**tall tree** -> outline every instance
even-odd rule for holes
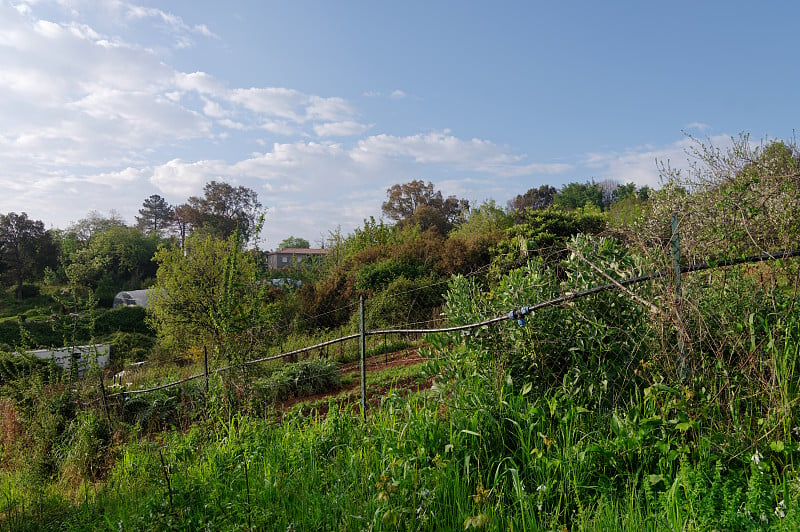
[[[106,216],[101,213],[93,210],[88,213],[86,217],[74,223],[68,228],[66,233],[79,243],[85,243],[89,241],[93,234],[105,231],[113,227],[127,227],[121,216],[117,212],[113,210]]]
[[[155,194],[144,200],[142,208],[138,211],[141,216],[136,216],[137,223],[137,227],[146,233],[155,233],[160,234],[169,226],[172,221],[174,210],[164,198],[159,195]]]
[[[278,245],[278,250],[295,248],[300,249],[306,249],[310,248],[310,244],[308,240],[297,237],[291,236],[281,241]]]
[[[382,212],[390,218],[395,220],[401,225],[419,225],[423,230],[433,227],[437,228],[444,235],[457,224],[465,219],[469,211],[469,202],[464,199],[459,199],[454,196],[443,198],[441,192],[434,189],[434,185],[430,182],[426,183],[421,180],[415,180],[407,183],[394,185],[387,190],[387,201],[382,204]]]
[[[591,182],[581,183],[574,182],[566,185],[555,195],[554,204],[564,209],[577,209],[589,205],[593,205],[602,210],[605,206],[604,197],[604,192],[600,185],[591,180]]]
[[[200,227],[205,231],[214,236],[225,239],[234,234],[237,229],[243,242],[248,242],[252,236],[262,212],[262,205],[258,199],[257,193],[251,189],[243,186],[234,187],[228,183],[212,181],[205,185],[203,197],[189,197],[187,204],[191,211],[187,211],[186,218],[192,226],[196,228]]]
[[[267,290],[266,286],[257,282],[257,270],[253,255],[242,250],[240,239],[234,234],[225,241],[206,234],[195,233],[187,239],[187,256],[175,248],[160,247],[154,259],[158,264],[157,281],[154,287],[154,295],[148,307],[149,320],[154,326],[164,344],[180,348],[206,344],[222,356],[232,361],[252,351],[253,343],[260,341],[259,327],[262,321],[259,313],[267,303],[261,291]]]
[[[13,212],[0,216],[0,260],[5,278],[16,286],[16,295],[19,300],[23,297],[23,283],[44,270],[45,266],[56,263],[55,244],[49,232],[45,231],[43,222],[38,220],[31,220],[26,213],[17,214]]]
[[[548,185],[542,185],[539,187],[530,189],[522,195],[518,195],[507,203],[508,208],[514,212],[522,211],[526,208],[530,208],[534,210],[541,210],[546,208],[552,204],[557,191],[555,187]]]

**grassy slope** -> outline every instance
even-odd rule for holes
[[[94,484],[57,485],[38,493],[25,490],[23,477],[0,476],[2,526],[17,530],[195,530],[199,529],[316,530],[459,530],[472,527],[496,530],[572,529],[593,530],[705,530],[716,524],[725,529],[796,529],[800,524],[797,506],[800,488],[791,470],[775,471],[774,466],[794,453],[771,453],[767,445],[759,465],[748,457],[726,457],[718,466],[699,443],[714,436],[709,424],[697,419],[692,432],[661,415],[676,398],[669,389],[632,403],[628,412],[589,412],[556,390],[535,399],[530,391],[507,383],[492,391],[475,378],[451,389],[439,382],[434,389],[408,395],[390,383],[425,378],[420,366],[405,366],[374,374],[374,385],[387,390],[365,425],[356,402],[298,404],[280,423],[243,415],[218,415],[183,432],[170,431],[154,439],[136,439],[120,448],[106,481]],[[636,467],[657,456],[649,475],[637,474]],[[444,395],[461,394],[461,400],[442,400]]]

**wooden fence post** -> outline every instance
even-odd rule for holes
[[[99,375],[99,384],[101,392],[102,398],[102,402],[109,425],[111,424],[110,416],[108,407],[106,394],[103,380],[103,376],[102,371]]]
[[[207,346],[204,345],[203,351],[204,355],[204,362],[205,384],[205,391],[207,396],[209,392],[209,374],[208,367],[207,350]]]

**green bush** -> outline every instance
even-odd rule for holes
[[[110,454],[111,450],[111,429],[105,418],[101,417],[90,411],[78,412],[77,417],[69,427],[63,470],[65,474],[78,480],[86,480],[92,482],[104,477],[112,462]]]
[[[383,289],[393,281],[401,277],[408,279],[413,279],[418,277],[423,274],[424,269],[417,261],[412,258],[404,260],[397,258],[390,258],[374,264],[367,264],[363,266],[358,270],[357,275],[356,287],[360,290],[379,290]]]
[[[127,363],[145,361],[149,356],[155,344],[155,337],[139,333],[123,332],[117,332],[112,335],[108,341],[111,347],[111,364],[117,367],[122,367]]]
[[[49,375],[50,366],[50,362],[45,360],[39,359],[29,355],[20,356],[15,353],[4,351],[0,351],[0,386],[6,383],[17,380],[23,377],[32,375],[45,376]]]
[[[526,317],[527,324],[521,327],[511,321],[503,325],[470,331],[466,337],[467,345],[488,361],[501,361],[514,378],[524,378],[538,388],[547,388],[568,381],[574,394],[590,394],[594,401],[606,401],[611,394],[617,395],[633,382],[629,369],[650,353],[646,332],[650,318],[645,308],[618,290],[605,292],[572,301],[567,305],[546,307]],[[512,310],[558,297],[567,292],[576,292],[608,283],[607,279],[599,275],[574,253],[565,260],[555,264],[539,259],[529,261],[525,267],[512,270],[488,291],[472,278],[456,277],[452,279],[446,299],[445,313],[453,325],[469,324],[507,314]],[[614,239],[577,235],[567,244],[612,276],[619,279],[641,274],[641,265]]]
[[[368,329],[377,328],[395,328],[399,326],[407,326],[415,328],[422,328],[429,327],[435,318],[434,309],[443,303],[442,293],[446,286],[434,273],[428,276],[414,279],[410,279],[402,276],[390,282],[384,290],[365,300],[365,324]],[[357,331],[357,321],[359,317],[356,312],[351,319],[352,328]]]
[[[123,407],[123,418],[126,422],[137,425],[147,432],[154,432],[178,423],[179,418],[178,397],[174,392],[178,388],[170,388],[149,393],[139,394],[125,397]]]
[[[95,323],[95,335],[101,336],[117,332],[134,333],[151,336],[155,336],[154,332],[145,320],[146,316],[146,311],[143,307],[135,306],[125,306],[119,308],[98,313]]]
[[[268,377],[260,379],[255,383],[256,395],[267,402],[272,402],[293,397],[301,397],[337,389],[341,383],[341,375],[337,365],[333,362],[320,359],[312,359],[288,364]]]

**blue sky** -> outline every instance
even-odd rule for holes
[[[800,113],[796,100],[800,79],[795,28],[800,9],[796,2],[617,2],[305,1],[149,2],[66,0],[0,1],[0,212],[25,212],[52,227],[64,228],[93,210],[108,214],[112,209],[131,223],[145,197],[158,193],[175,205],[202,193],[203,184],[214,179],[254,188],[268,211],[262,246],[270,249],[290,234],[318,244],[337,226],[347,233],[369,215],[377,217],[389,186],[415,179],[431,180],[443,192],[479,202],[492,198],[500,204],[534,186],[608,179],[658,186],[657,159],[685,168],[688,134],[724,146],[732,136],[747,131],[753,140],[792,138]]]

